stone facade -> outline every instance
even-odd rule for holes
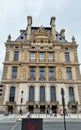
[[[22,109],[23,112],[29,111],[34,112],[46,112],[47,108],[50,111],[51,108],[54,113],[55,109],[58,113],[61,108],[62,110],[62,105],[61,88],[63,88],[65,92],[65,101],[66,109],[69,111],[75,112],[81,109],[81,78],[79,66],[80,65],[78,61],[77,50],[78,45],[76,42],[74,37],[72,37],[72,41],[68,42],[65,37],[65,29],[62,29],[60,33],[57,32],[55,26],[55,17],[51,17],[50,23],[51,27],[33,27],[32,24],[32,17],[28,15],[27,20],[27,28],[24,30],[20,30],[20,36],[14,41],[11,40],[11,36],[9,34],[7,42],[5,43],[6,49],[4,64],[3,74],[1,83],[3,84],[3,93],[0,97],[0,109],[4,111],[9,110],[7,111],[14,112],[18,112]]]

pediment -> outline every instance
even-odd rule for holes
[[[50,33],[48,32],[41,26],[42,27],[38,28],[39,29],[32,33],[34,34],[31,35],[31,39],[45,39],[52,40],[53,39]]]

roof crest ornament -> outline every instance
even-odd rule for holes
[[[7,38],[7,41],[11,41],[11,35],[9,34]]]
[[[72,42],[75,43],[76,43],[75,37],[73,35],[72,37]]]

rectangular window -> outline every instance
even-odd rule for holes
[[[54,67],[49,67],[49,79],[54,79]]]
[[[72,76],[71,67],[66,67],[67,79],[70,80],[72,79]]]
[[[75,100],[74,94],[74,90],[73,87],[70,87],[69,90],[70,102],[74,102]]]
[[[44,79],[45,72],[44,71],[44,67],[40,67],[40,79]]]
[[[65,61],[68,62],[70,61],[70,57],[68,52],[65,52]]]
[[[53,61],[54,57],[53,58],[53,53],[48,53],[48,59],[49,61]]]
[[[31,61],[35,61],[35,52],[32,52],[31,55]]]
[[[14,54],[14,61],[18,61],[19,56],[19,52],[15,51]]]
[[[30,67],[30,79],[35,79],[35,67]]]
[[[17,77],[17,71],[18,67],[17,66],[13,66],[12,69],[12,79],[16,79]]]
[[[44,53],[42,52],[40,52],[40,61],[44,61]]]

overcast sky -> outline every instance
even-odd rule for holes
[[[79,62],[81,63],[81,55],[80,57],[81,51],[81,0],[0,0],[0,80],[1,80],[3,68],[3,66],[2,62],[4,62],[5,48],[4,42],[5,43],[7,39],[7,37],[10,33],[12,37],[12,40],[15,40],[19,35],[19,30],[22,29],[26,29],[27,23],[27,16],[30,15],[32,16],[33,22],[32,26],[41,26],[41,25],[49,27],[50,25],[50,18],[53,16],[57,17],[56,18],[56,29],[59,33],[62,28],[65,28],[66,40],[71,41],[72,36],[74,35],[76,39],[77,44],[79,44],[78,49]]]

